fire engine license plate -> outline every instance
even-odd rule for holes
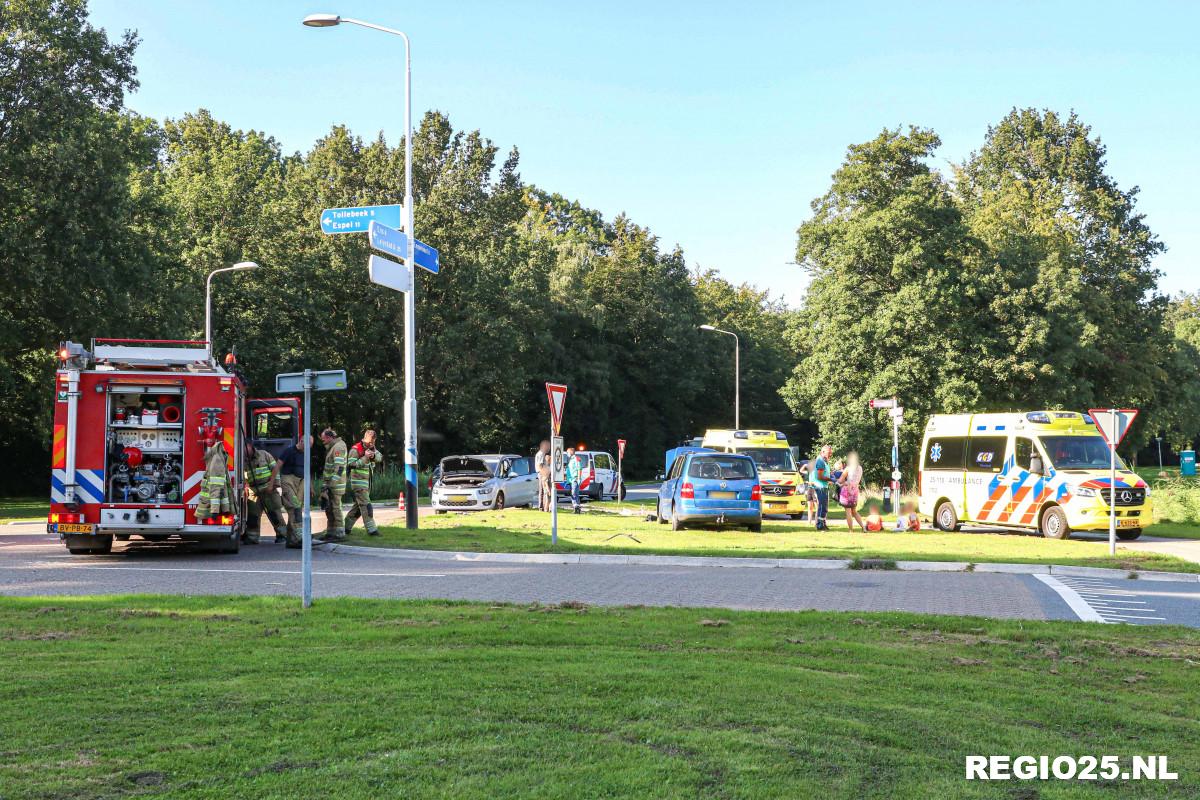
[[[94,527],[92,523],[58,523],[57,530],[58,533],[93,533]]]
[[[736,493],[727,491],[710,491],[708,495],[710,499],[736,499]]]
[[[1117,528],[1135,528],[1139,526],[1140,520],[1132,519],[1117,519]]]

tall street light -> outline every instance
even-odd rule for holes
[[[207,356],[211,360],[213,352],[212,321],[212,278],[219,273],[256,269],[260,266],[253,261],[244,261],[231,266],[214,270],[207,275],[206,286],[205,313],[205,337]]]
[[[737,335],[730,331],[719,329],[712,325],[705,324],[698,327],[701,330],[710,331],[732,336],[735,341],[735,429],[740,429],[740,341]]]
[[[302,22],[308,27],[323,28],[350,24],[402,37],[405,50],[405,106],[404,115],[405,137],[404,163],[405,177],[405,193],[403,202],[404,230],[407,235],[406,267],[409,273],[411,289],[404,293],[404,337],[405,441],[404,445],[406,528],[414,529],[418,528],[417,469],[417,407],[415,377],[415,248],[414,211],[412,187],[412,151],[413,147],[411,113],[411,47],[409,37],[401,31],[354,19],[324,13],[307,15]]]

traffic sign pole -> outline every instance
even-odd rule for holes
[[[311,400],[314,382],[312,369],[305,369],[304,374],[304,406],[301,435],[304,443],[304,492],[302,546],[302,606],[309,609],[312,601],[312,545],[311,522],[311,438],[308,432],[311,422]]]
[[[560,435],[561,423],[567,389],[566,385],[546,382],[546,389],[550,412],[552,451],[561,453],[561,439]],[[552,465],[555,469],[555,473],[552,477],[553,484],[551,510],[552,545],[557,545],[557,513],[558,505],[557,484],[558,480],[557,469],[557,463]],[[556,463],[561,461],[561,457],[553,459]]]
[[[552,486],[551,497],[551,525],[552,547],[557,545],[558,521],[558,471],[552,462],[552,478],[551,482]],[[558,436],[552,422],[551,427],[551,434],[552,440]]]
[[[1109,535],[1110,555],[1116,555],[1116,444],[1119,440],[1118,426],[1119,420],[1119,411],[1111,408],[1109,412],[1111,416],[1109,441],[1110,453],[1110,480],[1109,495],[1110,517]]]

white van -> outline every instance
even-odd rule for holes
[[[1153,520],[1149,486],[1118,459],[1116,487],[1110,486],[1109,449],[1088,415],[1072,411],[1042,411],[1006,413],[937,415],[930,417],[924,436],[918,481],[921,513],[932,518],[937,529],[957,531],[963,522],[1039,530],[1047,538],[1066,539],[1072,531],[1108,530],[1111,499],[1115,495],[1118,539],[1135,540]]]

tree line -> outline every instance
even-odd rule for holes
[[[479,131],[456,130],[444,112],[426,112],[412,140],[416,235],[441,251],[442,274],[417,276],[417,356],[421,463],[459,451],[528,450],[547,434],[546,379],[570,385],[563,430],[569,440],[609,450],[626,437],[629,473],[656,472],[665,449],[707,428],[733,425],[732,341],[697,329],[708,322],[741,336],[742,422],[783,431],[806,449],[818,435],[841,450],[856,447],[878,478],[890,443],[886,421],[867,412],[867,399],[897,394],[909,409],[902,448],[912,454],[926,415],[933,412],[1127,404],[1148,410],[1140,441],[1162,430],[1180,444],[1200,428],[1200,297],[1162,297],[1152,263],[1162,246],[1136,210],[1136,190],[1121,190],[1104,171],[1104,146],[1077,117],[1015,109],[990,131],[981,149],[946,172],[929,165],[939,143],[932,130],[896,129],[853,147],[799,230],[797,261],[812,279],[800,308],[790,309],[763,290],[726,281],[713,270],[689,267],[684,254],[623,214],[610,219],[563,193],[523,181],[516,147],[505,153]],[[306,368],[347,368],[350,390],[321,396],[315,425],[332,425],[347,435],[375,425],[384,451],[395,458],[402,433],[402,304],[398,294],[367,282],[365,235],[322,236],[317,217],[322,208],[397,202],[402,195],[404,146],[336,126],[304,152],[287,153],[268,132],[234,129],[205,110],[158,122],[127,109],[125,96],[136,87],[135,34],[112,38],[88,24],[85,0],[10,0],[0,8],[0,274],[14,296],[0,307],[0,447],[24,469],[6,474],[0,492],[40,491],[47,481],[55,344],[94,337],[202,338],[204,279],[210,270],[251,259],[262,268],[216,279],[213,335],[219,354],[235,347],[253,394],[270,394],[275,373]]]

